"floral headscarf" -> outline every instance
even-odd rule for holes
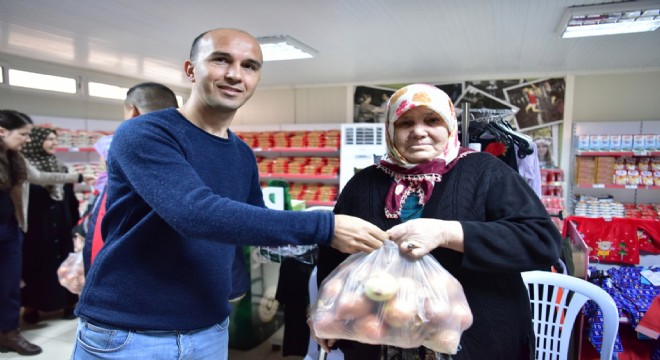
[[[109,149],[114,135],[107,135],[98,139],[96,143],[94,144],[94,148],[103,159],[107,159]],[[102,171],[98,173],[98,177],[94,186],[96,190],[100,193],[105,189],[107,182],[107,171]]]
[[[52,133],[57,133],[53,128],[38,127],[36,126],[32,128],[30,135],[31,141],[24,146],[22,151],[24,155],[29,161],[32,166],[43,172],[66,172],[66,167],[53,155],[47,153],[43,148],[43,144],[48,136]],[[49,192],[52,199],[59,201],[63,199],[63,184],[52,185],[44,186]]]
[[[456,118],[454,106],[449,96],[437,87],[425,84],[414,84],[402,88],[395,92],[389,99],[386,116],[386,137],[387,153],[378,164],[378,168],[394,178],[391,186],[388,192],[385,207],[385,215],[389,218],[399,218],[405,200],[412,194],[416,193],[419,197],[419,204],[423,206],[431,196],[435,183],[442,181],[442,175],[452,169],[458,160],[472,151],[461,146],[458,137],[458,123]],[[423,106],[439,114],[447,125],[448,131],[448,140],[442,152],[433,160],[429,162],[416,164],[410,163],[399,153],[394,143],[394,123],[407,111],[418,106]]]

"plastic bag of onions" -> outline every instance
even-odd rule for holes
[[[441,354],[456,354],[462,332],[472,325],[472,315],[460,283],[430,255],[414,260],[402,254],[394,242],[387,240],[381,248],[368,254],[358,253],[351,255],[334,270],[321,284],[317,301],[312,305],[310,314],[313,329],[317,337],[324,339],[345,339],[363,343],[388,345],[404,348],[415,348],[423,346]]]
[[[57,271],[58,279],[61,285],[74,294],[80,294],[85,283],[84,269],[82,252],[71,252],[68,256],[61,264]]]

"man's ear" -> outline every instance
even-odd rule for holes
[[[0,138],[4,138],[7,135],[8,131],[8,130],[3,127],[0,127]]]
[[[124,120],[132,119],[133,118],[141,114],[138,108],[134,105],[125,105],[124,108]]]
[[[141,113],[138,108],[137,106],[131,105],[131,107],[130,109],[132,117],[135,117],[141,115]]]
[[[187,77],[193,82],[195,81],[194,66],[193,62],[190,60],[186,60],[184,63],[184,71]]]

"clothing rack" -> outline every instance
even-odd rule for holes
[[[489,121],[496,119],[498,120],[502,119],[506,117],[516,115],[513,111],[509,109],[490,109],[484,108],[470,109],[470,104],[466,102],[462,104],[462,108],[458,110],[461,117],[462,122],[461,123],[462,128],[461,133],[461,145],[468,148],[469,140],[469,126],[470,118],[475,114],[485,115],[485,117],[480,117],[479,116],[478,120],[482,120],[485,118]]]

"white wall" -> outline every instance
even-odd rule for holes
[[[575,76],[575,83],[574,107],[572,115],[575,122],[588,121],[627,121],[660,120],[660,71],[635,72],[612,74],[591,75]]]
[[[567,99],[567,125],[574,121],[625,121],[660,120],[660,70],[653,71],[571,76],[574,82],[572,99]],[[352,121],[353,103],[353,86],[322,87],[305,88],[257,89],[252,99],[240,110],[233,125],[258,125],[347,123]],[[122,120],[122,101],[91,98],[81,95],[61,95],[10,87],[0,83],[0,108],[14,109],[33,115],[87,119]],[[0,65],[11,66],[21,63],[21,68],[49,71],[53,73],[78,77],[84,81],[91,80],[117,84],[128,87],[141,81],[24,59],[0,53]],[[173,88],[177,93],[187,96],[189,89]],[[571,126],[565,126],[564,131],[571,132]]]

